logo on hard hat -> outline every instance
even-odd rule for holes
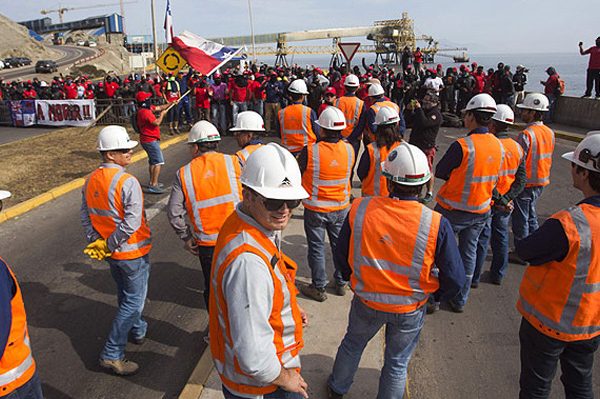
[[[388,161],[392,162],[393,161],[397,158],[398,154],[398,152],[397,151],[393,151],[389,154],[388,159]]]
[[[534,105],[540,105],[541,101],[538,99],[536,99],[533,101]]]
[[[280,185],[280,187],[291,186],[291,182],[287,177],[285,178],[284,179]]]

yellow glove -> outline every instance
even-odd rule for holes
[[[111,253],[108,248],[107,244],[105,240],[101,238],[91,243],[85,248],[83,252],[91,258],[93,259],[102,260],[107,257],[111,256]]]

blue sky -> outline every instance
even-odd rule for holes
[[[596,37],[600,35],[600,0],[509,0],[481,2],[457,0],[451,2],[436,0],[333,0],[252,0],[256,33],[269,33],[310,29],[371,25],[376,20],[400,18],[403,11],[407,11],[414,20],[417,33],[431,35],[443,44],[467,46],[471,52],[486,53],[577,52],[577,43],[581,40],[587,45],[592,45]],[[188,30],[206,37],[249,35],[248,0],[171,0],[175,33]],[[150,0],[138,0],[125,6],[126,28],[129,34],[151,34]],[[41,17],[40,8],[57,8],[59,3],[52,0],[19,2],[0,0],[3,14],[14,20],[36,19]],[[119,5],[112,7],[96,8],[83,11],[70,11],[65,14],[66,21],[113,12],[119,12]],[[119,3],[113,0],[63,0],[60,4],[64,7],[88,6],[92,4]],[[160,38],[164,38],[163,23],[166,0],[155,0],[158,32]],[[58,15],[52,14],[53,20],[58,21]]]

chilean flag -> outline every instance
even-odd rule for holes
[[[173,39],[173,27],[171,9],[170,0],[167,0],[166,10],[165,17],[164,25],[166,42],[167,44],[171,44]]]
[[[180,53],[190,66],[200,73],[205,75],[209,75],[236,55],[242,48],[236,48],[226,47],[217,43],[208,40],[187,31],[185,31],[179,35],[173,38],[172,47]]]

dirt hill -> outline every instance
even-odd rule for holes
[[[15,56],[21,56],[31,58],[34,62],[38,59],[55,59],[60,57],[60,53],[56,52],[30,37],[27,28],[18,24],[0,13],[0,38],[11,38],[8,40],[0,40],[0,58]]]

